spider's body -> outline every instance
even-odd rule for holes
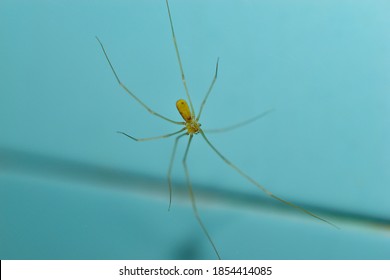
[[[187,130],[187,134],[191,135],[196,134],[200,132],[200,127],[201,125],[195,117],[191,112],[187,102],[185,100],[181,99],[176,102],[177,111],[178,110],[185,122],[185,126]]]

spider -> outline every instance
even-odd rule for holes
[[[186,181],[193,210],[196,219],[212,247],[218,259],[221,259],[219,252],[200,216],[197,207],[195,197],[190,179],[189,170],[187,164],[187,159],[191,143],[194,135],[200,134],[210,148],[228,165],[251,183],[262,191],[267,195],[289,206],[297,209],[313,217],[337,228],[334,224],[320,217],[301,207],[283,199],[275,195],[239,168],[229,160],[210,142],[201,126],[199,121],[205,105],[217,79],[218,72],[219,58],[217,59],[214,76],[197,114],[195,112],[188,89],[176,38],[168,0],[166,0],[166,4],[170,25],[171,33],[180,70],[183,85],[188,102],[183,99],[179,99],[176,103],[176,107],[184,121],[175,121],[160,114],[151,109],[123,84],[120,80],[116,72],[100,39],[96,37],[100,45],[106,59],[118,83],[125,91],[151,114],[171,123],[182,126],[180,130],[168,134],[147,138],[137,138],[123,132],[117,132],[135,141],[140,142],[167,138],[176,135],[167,174],[169,195],[169,203],[168,210],[170,210],[172,201],[172,188],[171,173],[178,143],[181,138],[188,136],[188,140],[182,162],[185,171]],[[266,115],[273,110],[269,110],[252,118],[228,127],[213,130],[213,132],[221,132],[237,128],[252,122]]]

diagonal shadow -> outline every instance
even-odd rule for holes
[[[126,170],[114,169],[107,166],[92,164],[75,160],[46,155],[29,151],[25,151],[6,147],[0,147],[0,174],[14,174],[20,176],[31,176],[55,180],[83,182],[98,187],[108,188],[125,192],[139,193],[149,196],[155,196],[168,200],[167,178],[154,177],[149,174],[141,174]],[[284,216],[292,216],[309,219],[311,218],[287,206],[262,195],[247,194],[236,191],[223,191],[217,186],[202,185],[196,184],[196,190],[197,201],[204,206],[209,207],[222,206],[260,211],[267,214],[280,214]],[[301,206],[321,216],[326,217],[336,222],[342,228],[344,224],[352,224],[377,230],[390,231],[390,219],[356,212],[334,209],[327,207],[292,201],[293,203]],[[175,195],[181,201],[186,200],[189,204],[187,188],[184,182],[176,182]]]

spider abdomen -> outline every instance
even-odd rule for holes
[[[184,119],[186,123],[191,121],[193,116],[186,101],[182,99],[180,99],[176,102],[176,106],[183,119]]]

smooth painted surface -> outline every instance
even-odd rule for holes
[[[195,108],[199,107],[213,77],[216,60],[220,57],[218,79],[200,120],[203,129],[225,127],[272,108],[273,112],[255,123],[225,134],[210,134],[209,138],[222,153],[262,184],[282,198],[390,220],[390,128],[390,35],[390,3],[386,1],[185,1],[171,0],[170,7],[189,89]],[[141,174],[165,181],[173,140],[137,143],[115,132],[122,131],[138,137],[148,137],[176,131],[178,127],[150,115],[118,86],[95,37],[101,38],[123,83],[155,111],[180,121],[174,102],[185,97],[171,35],[165,1],[52,1],[2,0],[0,6],[0,147],[78,161]],[[109,183],[102,189],[85,182],[68,181],[50,174],[45,177],[4,168],[8,163],[0,158],[0,259],[142,259],[215,258],[193,215],[189,204],[174,200],[171,212],[167,212],[167,194],[157,198],[111,190]],[[199,201],[202,216],[224,259],[390,259],[390,231],[339,224],[339,231],[310,219],[298,219],[246,210],[236,206],[218,207]],[[223,163],[198,135],[194,139],[189,156],[189,166],[195,191],[197,185],[208,185],[221,190],[233,190],[260,196],[261,192]],[[176,183],[185,180],[180,158],[186,148],[184,139],[179,147],[173,174]]]

